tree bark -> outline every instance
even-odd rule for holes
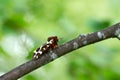
[[[104,40],[110,38],[118,38],[120,41],[119,33],[120,35],[120,23],[118,23],[114,25],[106,28],[106,29],[92,33],[86,34],[81,34],[76,38],[59,46],[55,49],[54,50],[47,53],[41,56],[42,57],[37,60],[31,60],[19,66],[4,74],[0,76],[0,80],[16,80],[21,77],[40,67],[46,64],[47,64],[52,61],[72,51],[77,49],[88,45],[91,44],[98,42],[102,40]]]

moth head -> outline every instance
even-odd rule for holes
[[[50,36],[52,37],[48,37],[47,41],[49,42],[49,41],[53,40],[54,42],[58,42],[58,40],[59,40],[57,36]]]

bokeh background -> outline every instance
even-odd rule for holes
[[[45,42],[46,42],[47,37],[51,36],[56,35],[60,38],[59,45],[73,39],[81,34],[85,34],[97,31],[107,27],[116,23],[120,21],[120,0],[0,0],[0,75],[5,73],[19,65],[23,63],[24,63],[32,58],[33,52],[35,49]],[[21,78],[19,79],[22,80],[120,80],[120,41],[116,39],[108,39],[95,44],[90,45],[79,49],[68,54],[42,67],[32,72]]]

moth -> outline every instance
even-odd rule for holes
[[[50,36],[52,37],[48,37],[47,42],[45,43],[34,51],[33,58],[33,60],[36,60],[40,58],[41,56],[42,55],[50,51],[51,50],[56,49],[54,48],[58,47],[58,37],[56,36]]]

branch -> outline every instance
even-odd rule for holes
[[[88,34],[82,34],[80,35],[76,38],[66,43],[61,45],[57,48],[52,51],[49,52],[41,56],[42,57],[37,60],[31,60],[19,66],[5,74],[4,73],[1,77],[0,75],[0,80],[16,80],[21,77],[42,66],[49,63],[50,62],[58,58],[59,57],[64,55],[67,54],[67,53],[82,47],[84,46],[88,46],[87,45],[95,43],[100,41],[103,40],[110,38],[118,38],[120,41],[120,38],[118,37],[120,33],[120,23],[118,23],[114,25],[103,30],[96,32]]]

